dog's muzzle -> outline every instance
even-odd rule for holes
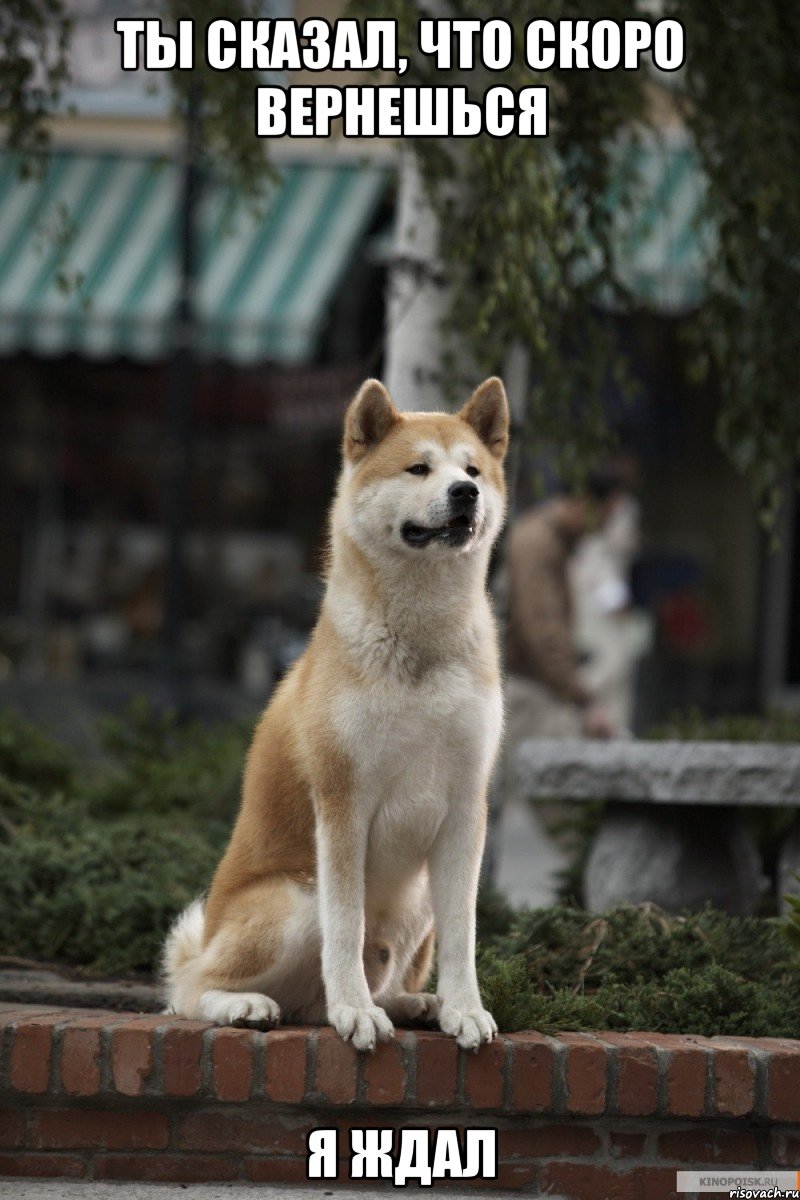
[[[470,481],[458,481],[448,487],[448,505],[450,516],[442,526],[423,526],[407,521],[402,527],[401,532],[404,542],[413,547],[422,548],[434,541],[452,546],[456,548],[463,546],[473,537],[477,529],[477,506],[480,493],[478,487]]]

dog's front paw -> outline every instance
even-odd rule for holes
[[[442,1031],[455,1037],[459,1046],[468,1050],[476,1050],[481,1043],[491,1041],[497,1032],[497,1025],[490,1013],[480,1007],[463,1007],[445,1002],[441,1004],[439,1015],[439,1024]]]
[[[350,1041],[356,1049],[363,1051],[374,1050],[377,1041],[388,1041],[395,1035],[392,1023],[385,1011],[381,1007],[373,1006],[356,1007],[344,1004],[334,1004],[329,1007],[328,1018],[330,1023],[345,1041]]]

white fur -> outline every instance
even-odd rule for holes
[[[421,549],[407,546],[400,533],[406,520],[435,527],[447,512],[447,489],[454,480],[465,478],[471,448],[466,444],[446,450],[436,443],[420,442],[415,455],[431,467],[429,476],[401,475],[358,491],[352,503],[345,488],[334,512],[334,526],[379,566],[388,609],[373,613],[356,583],[333,563],[324,605],[362,676],[358,686],[338,690],[335,720],[339,743],[357,765],[355,809],[363,845],[354,845],[353,873],[345,880],[327,877],[325,830],[318,829],[324,977],[331,1022],[357,1045],[369,1045],[388,1035],[370,997],[357,947],[376,913],[387,906],[435,918],[440,951],[440,1024],[467,1049],[491,1039],[497,1027],[480,1002],[474,966],[474,902],[482,845],[480,808],[501,732],[502,704],[499,685],[482,682],[475,666],[493,644],[494,632],[484,584],[489,552],[502,516],[502,498],[480,477],[476,536],[461,549],[433,543]],[[424,890],[425,901],[409,905],[407,893]],[[431,908],[427,899],[429,870],[434,894]]]
[[[175,1010],[221,1023],[274,1023],[281,1016],[310,1021],[328,1018],[341,1035],[363,1051],[392,1036],[392,1020],[434,1019],[465,1048],[473,1049],[496,1033],[495,1022],[481,1006],[475,971],[475,900],[483,841],[485,791],[501,733],[502,703],[495,667],[495,633],[485,589],[489,553],[503,517],[503,498],[483,475],[473,479],[479,490],[474,535],[461,547],[436,540],[422,547],[410,547],[401,536],[405,522],[436,528],[447,522],[449,485],[465,478],[477,455],[467,438],[448,450],[436,440],[421,437],[412,454],[431,469],[426,477],[401,470],[368,486],[357,486],[353,465],[345,465],[332,518],[333,553],[324,606],[359,680],[336,688],[333,722],[338,745],[355,767],[354,790],[347,811],[348,832],[326,825],[326,809],[315,796],[317,884],[294,885],[282,950],[269,970],[243,984],[240,993],[216,990],[207,983],[223,928],[203,950],[203,908],[197,901],[175,922],[163,957]],[[435,922],[439,953],[439,996],[405,994],[403,983],[414,955]],[[353,542],[377,571],[383,602],[375,607],[336,549]],[[365,956],[384,945],[391,949],[385,969],[365,964]],[[342,863],[342,841],[350,861]]]
[[[200,1012],[203,1019],[219,1024],[249,1024],[275,1026],[280,1019],[280,1009],[276,1002],[262,993],[232,992],[217,990],[208,990],[200,996]]]

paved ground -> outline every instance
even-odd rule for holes
[[[495,852],[496,858],[494,884],[513,906],[533,908],[551,905],[555,902],[556,890],[555,874],[566,864],[564,856],[544,828],[533,806],[523,800],[512,800],[504,806],[500,815]]]
[[[360,1187],[356,1190],[323,1183],[297,1186],[256,1184],[236,1184],[190,1185],[137,1183],[89,1183],[78,1181],[0,1180],[0,1196],[5,1200],[188,1200],[231,1200],[252,1194],[270,1200],[286,1197],[290,1200],[309,1200],[331,1196],[335,1200],[385,1200],[388,1194],[398,1195],[402,1189],[395,1189],[390,1183],[382,1191]],[[496,1200],[498,1193],[484,1190],[455,1193],[448,1189],[442,1194],[450,1200]],[[420,1190],[415,1183],[409,1185],[412,1193],[418,1195]],[[550,1195],[547,1200],[560,1200]]]

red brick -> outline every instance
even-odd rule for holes
[[[0,1147],[7,1148],[21,1147],[24,1143],[24,1128],[25,1124],[23,1112],[19,1109],[13,1108],[0,1108]]]
[[[416,1098],[418,1105],[430,1107],[452,1104],[455,1096],[457,1077],[458,1047],[454,1039],[441,1033],[422,1031],[416,1034],[416,1059],[417,1065],[416,1088]]]
[[[101,1045],[99,1028],[90,1026],[83,1028],[68,1028],[64,1031],[62,1040],[60,1070],[63,1087],[68,1094],[78,1096],[94,1096],[100,1088],[100,1079]]]
[[[490,1043],[481,1045],[476,1052],[464,1055],[463,1087],[465,1100],[475,1109],[502,1109],[504,1094],[504,1079],[506,1048],[505,1038],[496,1038]]]
[[[163,1087],[166,1095],[176,1097],[194,1097],[202,1088],[202,1066],[203,1034],[211,1027],[208,1024],[184,1021],[169,1025],[164,1031],[162,1039]]]
[[[672,1116],[693,1117],[702,1116],[705,1111],[708,1055],[701,1047],[682,1046],[671,1052],[667,1066],[666,1091],[667,1113]]]
[[[269,1032],[266,1037],[266,1054],[265,1091],[268,1097],[276,1102],[297,1103],[303,1099],[305,1091],[306,1055],[308,1036],[308,1030],[302,1029],[280,1029]]]
[[[562,1034],[559,1039],[566,1045],[566,1088],[567,1092],[566,1107],[570,1113],[582,1115],[597,1115],[604,1112],[605,1106],[607,1056],[605,1048],[588,1037],[578,1034]]]
[[[235,1180],[238,1176],[239,1166],[238,1159],[204,1155],[162,1154],[155,1155],[101,1155],[94,1158],[94,1178],[110,1180],[142,1180],[156,1182],[198,1183]]]
[[[638,1169],[635,1173],[640,1182],[641,1192],[637,1194],[637,1200],[685,1200],[685,1193],[678,1193],[676,1189],[676,1171],[672,1168],[647,1167]]]
[[[658,1139],[658,1157],[664,1160],[691,1164],[728,1166],[743,1165],[756,1165],[758,1161],[757,1145],[753,1134],[746,1131],[731,1131],[710,1127],[706,1128],[689,1128],[661,1134]]]
[[[507,1039],[511,1050],[511,1078],[510,1109],[526,1113],[549,1112],[553,1110],[553,1081],[554,1051],[551,1042],[543,1036],[529,1033],[509,1035]]]
[[[717,1050],[713,1058],[713,1085],[714,1111],[721,1115],[735,1117],[747,1116],[753,1112],[755,1101],[755,1072],[746,1050],[727,1048],[723,1051]]]
[[[64,1109],[66,1110],[37,1110],[33,1113],[32,1146],[38,1149],[164,1149],[169,1139],[169,1121],[165,1114],[150,1112],[131,1112]]]
[[[584,1157],[597,1155],[601,1148],[601,1140],[590,1126],[577,1124],[559,1124],[520,1129],[500,1129],[499,1134],[499,1159],[514,1158]]]
[[[143,1094],[153,1065],[153,1031],[150,1027],[127,1026],[120,1028],[114,1028],[112,1035],[111,1060],[114,1086],[117,1092],[130,1096],[138,1096]]]
[[[715,1041],[696,1035],[685,1035],[649,1033],[645,1035],[636,1035],[656,1047],[667,1052],[665,1110],[668,1115],[686,1117],[702,1116],[706,1110],[707,1068],[710,1054],[715,1051]]]
[[[307,1134],[315,1126],[312,1121],[290,1117],[285,1119],[268,1112],[253,1117],[221,1112],[198,1112],[188,1114],[180,1120],[177,1131],[177,1144],[179,1149],[238,1153],[262,1151],[272,1154],[305,1154]]]
[[[352,1103],[356,1098],[357,1074],[357,1053],[350,1044],[345,1043],[332,1028],[319,1029],[317,1048],[315,1090],[321,1098],[329,1103],[338,1105]]]
[[[788,1122],[800,1122],[800,1049],[793,1051],[780,1049],[772,1053],[769,1065],[769,1115],[772,1119]]]
[[[705,1041],[713,1051],[732,1049],[751,1051],[766,1051],[770,1052],[781,1051],[797,1052],[799,1045],[797,1040],[761,1037],[727,1036],[720,1035],[707,1039],[692,1039]]]
[[[0,1176],[67,1178],[82,1178],[86,1172],[85,1162],[77,1156],[26,1153],[17,1155],[0,1154]]]
[[[58,1013],[48,1016],[28,1018],[16,1024],[13,1037],[10,1066],[10,1080],[12,1088],[24,1093],[40,1094],[48,1091],[52,1056],[52,1028],[64,1018]]]
[[[478,1192],[486,1192],[486,1188],[491,1188],[490,1196],[500,1192],[523,1192],[530,1194],[530,1185],[536,1183],[536,1178],[539,1173],[539,1163],[499,1163],[498,1174],[491,1178],[480,1176],[474,1176],[465,1180],[437,1180],[434,1184],[434,1193],[440,1190],[445,1195],[455,1188],[460,1193],[473,1188]],[[372,1183],[374,1188],[374,1180],[353,1180],[349,1186],[354,1187],[361,1182]],[[349,1183],[346,1175],[341,1182]],[[538,1188],[534,1195],[541,1195]]]
[[[300,1159],[284,1157],[280,1158],[261,1158],[255,1157],[244,1159],[244,1171],[246,1179],[251,1182],[308,1183],[306,1162],[305,1158]],[[327,1181],[318,1181],[322,1185]]]
[[[620,1114],[630,1116],[646,1116],[656,1112],[658,1105],[658,1065],[655,1049],[643,1035],[602,1033],[603,1040],[617,1048],[617,1068],[616,1109]]]
[[[540,1167],[536,1164],[506,1163],[499,1165],[496,1178],[491,1180],[481,1178],[465,1179],[453,1181],[453,1186],[462,1187],[466,1185],[475,1187],[518,1191],[536,1182]],[[442,1187],[440,1182],[437,1186]]]
[[[772,1156],[770,1161],[774,1164],[783,1167],[797,1168],[800,1163],[800,1131],[790,1132],[783,1130],[774,1130],[772,1134],[771,1143]]]
[[[230,1028],[216,1030],[213,1035],[212,1048],[212,1068],[215,1094],[218,1099],[225,1101],[243,1101],[250,1096],[253,1074],[254,1034],[248,1030]]]
[[[391,1115],[376,1113],[343,1118],[338,1116],[328,1121],[326,1116],[320,1116],[319,1127],[335,1126],[338,1131],[339,1156],[350,1154],[352,1130],[375,1129],[397,1129],[397,1121]],[[408,1127],[415,1127],[412,1122]],[[407,1126],[403,1123],[403,1129]]]
[[[374,1051],[365,1056],[364,1074],[367,1103],[379,1105],[397,1105],[402,1103],[406,1094],[406,1072],[404,1062],[404,1043],[402,1034],[398,1034],[393,1041],[379,1044]]]
[[[609,1134],[608,1145],[609,1157],[616,1159],[624,1158],[641,1159],[643,1155],[647,1136],[643,1133],[612,1131]]]
[[[674,1169],[654,1167],[639,1167],[618,1173],[607,1167],[577,1164],[553,1163],[542,1169],[542,1195],[549,1189],[568,1196],[570,1200],[653,1200],[681,1200],[676,1190],[676,1174]]]
[[[604,1166],[555,1162],[542,1165],[540,1178],[542,1193],[546,1195],[548,1191],[560,1195],[568,1196],[570,1200],[642,1200],[641,1181],[634,1170],[624,1175]]]

